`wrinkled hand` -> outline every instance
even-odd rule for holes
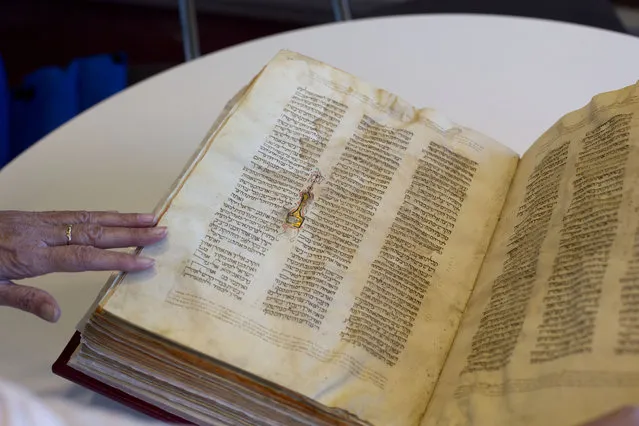
[[[152,259],[114,251],[108,249],[150,245],[163,239],[168,231],[164,228],[154,226],[154,215],[134,214],[122,214],[114,212],[38,212],[0,211],[0,304],[27,311],[53,323],[60,317],[60,308],[54,298],[44,290],[16,284],[11,281],[56,272],[108,271],[135,271],[147,269],[154,264]],[[72,225],[70,243],[67,237],[67,225]]]

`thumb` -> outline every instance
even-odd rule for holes
[[[33,287],[18,285],[10,281],[0,281],[0,306],[7,306],[19,309],[33,314],[49,322],[55,322],[59,319],[60,313],[60,309],[56,300],[48,292]]]

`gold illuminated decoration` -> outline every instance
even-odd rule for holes
[[[317,171],[312,174],[310,183],[306,189],[300,193],[300,199],[296,207],[288,212],[286,218],[286,226],[299,229],[303,225],[309,205],[313,201],[314,195],[313,191],[314,185],[322,180],[321,174]]]

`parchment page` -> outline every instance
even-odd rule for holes
[[[639,403],[639,240],[637,236],[639,221],[639,92],[636,85],[596,96],[587,106],[564,117],[535,143],[521,160],[498,228],[432,401],[428,407],[422,425],[573,425],[585,422],[627,403]]]
[[[282,52],[263,70],[180,190],[159,223],[170,228],[167,240],[142,252],[157,259],[156,270],[126,276],[103,305],[105,310],[145,329],[291,389],[328,406],[346,409],[360,418],[381,425],[416,425],[440,370],[493,231],[518,159],[513,152],[478,134],[455,125],[434,111],[415,109],[393,95],[370,86],[345,73],[289,52]]]

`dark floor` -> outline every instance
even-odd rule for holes
[[[18,84],[23,75],[40,67],[48,65],[65,65],[74,58],[96,54],[122,51],[127,54],[132,79],[181,62],[184,58],[180,26],[177,10],[75,0],[21,0],[9,2],[0,1],[3,10],[0,14],[0,54],[3,58],[10,87]],[[207,53],[245,41],[299,27],[299,24],[206,14],[202,13],[198,17],[201,51]]]
[[[16,86],[24,75],[40,67],[48,65],[65,65],[74,58],[101,53],[126,52],[128,60],[130,81],[136,81],[183,61],[183,51],[178,13],[175,7],[157,8],[104,0],[0,0],[0,55],[4,60],[9,86]],[[609,0],[410,0],[407,4],[397,8],[354,13],[355,17],[413,13],[488,13],[537,17],[579,23],[623,32],[624,28],[616,16]],[[201,51],[207,53],[248,40],[317,23],[317,20],[275,20],[276,12],[263,19],[200,11],[198,21]],[[638,4],[639,0],[616,0],[624,4]],[[318,20],[331,20],[329,14]]]

